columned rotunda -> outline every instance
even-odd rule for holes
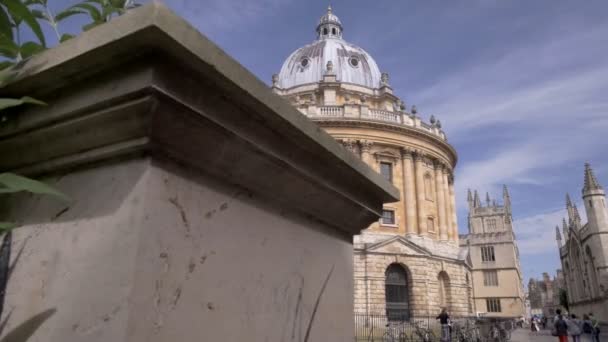
[[[432,116],[428,122],[422,119],[415,106],[409,107],[392,92],[388,73],[382,72],[372,57],[361,48],[343,39],[344,27],[330,7],[316,26],[317,40],[296,50],[285,61],[279,73],[272,76],[272,89],[279,94],[397,187],[402,195],[399,202],[385,204],[382,219],[355,239],[354,261],[355,313],[386,314],[392,319],[407,319],[437,314],[441,307],[447,307],[453,315],[465,315],[474,311],[471,305],[472,285],[466,249],[459,249],[453,174],[457,159],[456,151],[448,142],[440,121]]]

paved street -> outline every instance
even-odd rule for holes
[[[551,341],[555,342],[558,341],[558,338],[551,335],[549,330],[543,330],[539,332],[531,332],[530,329],[518,329],[513,332],[511,338],[511,342],[540,342]],[[602,333],[600,341],[608,341],[608,336],[606,333]],[[569,342],[571,339],[569,337]]]
[[[546,330],[538,332],[531,332],[530,329],[518,329],[512,333],[511,340],[513,342],[526,342],[531,341],[535,342],[554,341],[552,342],[558,341],[556,337],[551,336],[550,331]]]

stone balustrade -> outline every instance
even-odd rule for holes
[[[443,140],[447,140],[445,133],[438,126],[424,122],[419,118],[409,113],[400,111],[394,112],[386,110],[374,109],[364,106],[355,105],[350,108],[347,106],[311,106],[304,108],[300,108],[301,112],[311,118],[321,120],[331,118],[357,119],[384,122],[417,128],[426,132],[437,136]]]
[[[323,107],[319,107],[319,116],[337,117],[341,117],[344,115],[344,111],[342,106],[321,106]]]

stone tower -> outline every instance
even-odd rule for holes
[[[502,205],[491,199],[488,192],[485,197],[485,205],[482,205],[478,192],[469,190],[467,196],[469,208],[468,221],[468,234],[461,236],[460,245],[469,249],[469,254],[473,270],[472,271],[475,309],[478,313],[493,317],[522,317],[525,312],[523,283],[518,249],[512,223],[511,199],[507,187],[503,186]]]
[[[582,190],[582,198],[588,222],[583,223],[577,207],[568,194],[566,196],[566,205],[568,220],[563,219],[563,236],[556,235],[568,297],[569,305],[572,312],[578,314],[593,312],[601,321],[608,322],[608,211],[606,204],[605,191],[598,181],[590,164],[585,164],[584,171],[584,184]]]

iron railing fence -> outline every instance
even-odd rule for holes
[[[354,313],[355,325],[355,341],[360,342],[439,342],[441,337],[441,325],[435,316],[416,316],[408,317],[407,320],[398,320],[393,317],[389,317],[383,314],[378,314]],[[456,332],[462,333],[467,336],[466,340],[477,341],[484,341],[489,340],[490,330],[495,323],[500,331],[505,331],[504,341],[508,340],[507,335],[510,337],[510,333],[515,327],[514,321],[508,320],[501,320],[478,318],[474,316],[449,316],[452,323],[452,341],[456,341]],[[476,329],[475,338],[473,336],[472,329]]]

